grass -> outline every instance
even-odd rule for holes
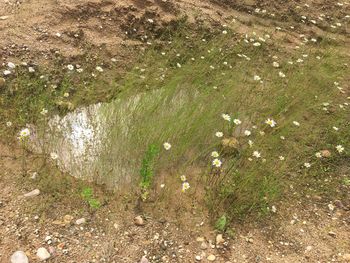
[[[141,162],[141,188],[151,188],[154,175],[173,168],[178,172],[174,176],[181,176],[189,165],[196,165],[202,168],[201,178],[192,178],[190,174],[186,175],[190,184],[196,180],[206,191],[206,202],[213,218],[218,219],[225,214],[225,222],[250,215],[265,215],[291,184],[307,188],[311,186],[324,194],[328,190],[317,186],[349,159],[348,108],[345,95],[340,93],[334,82],[342,82],[349,71],[344,65],[348,58],[337,52],[336,46],[329,43],[322,43],[292,51],[280,48],[282,43],[263,43],[261,47],[251,46],[235,35],[211,34],[211,38],[204,41],[201,34],[190,34],[184,29],[172,36],[170,45],[157,44],[150,48],[129,73],[115,84],[106,88],[101,80],[91,80],[88,85],[83,84],[80,77],[67,76],[62,79],[57,89],[51,91],[45,79],[23,75],[13,79],[1,100],[2,120],[14,120],[19,125],[37,121],[39,112],[44,107],[62,114],[72,106],[99,101],[97,94],[118,98],[105,107],[105,115],[111,119],[117,111],[120,118],[108,131],[111,144],[101,156],[102,166],[113,167],[118,162],[127,163],[131,168],[126,172],[139,182],[138,170]],[[235,138],[240,144],[234,152],[226,149],[215,135],[216,131],[222,131],[226,139]],[[212,167],[210,153],[215,150],[219,152],[223,165],[220,169]],[[158,160],[154,162],[157,151],[153,151],[167,141],[173,145],[170,151],[160,150]],[[316,159],[315,153],[327,148],[333,153],[331,158]],[[220,116],[224,113],[242,121],[242,125],[229,124]],[[273,129],[263,122],[268,118],[273,118],[278,124]],[[337,153],[334,146],[342,144],[346,150],[341,154]],[[278,61],[282,67],[278,69],[272,67],[272,61]],[[257,159],[252,156],[253,151],[259,151],[262,156]],[[243,136],[245,128],[252,132],[251,137]],[[254,75],[259,75],[264,83],[253,80]],[[63,98],[64,91],[72,93],[72,97]],[[103,182],[115,181],[106,174]],[[283,71],[287,78],[279,77],[278,71]],[[145,145],[153,145],[144,154]],[[311,163],[310,169],[304,168],[304,163]],[[247,140],[251,140],[255,143],[250,148]],[[292,121],[299,121],[300,127],[295,126]],[[173,189],[180,191],[181,183]],[[294,62],[302,57],[303,63]],[[334,131],[333,126],[339,127],[339,131]],[[104,86],[102,94],[97,90]],[[278,156],[282,156],[286,159],[282,162]],[[326,102],[330,105],[323,109]],[[315,56],[322,56],[320,61]],[[304,59],[303,54],[309,55]],[[292,65],[287,61],[294,61]],[[72,83],[76,84],[72,90]]]

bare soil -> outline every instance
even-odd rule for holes
[[[53,255],[47,262],[139,262],[144,254],[152,262],[196,262],[195,256],[201,256],[201,262],[207,262],[207,256],[213,253],[216,257],[215,262],[274,262],[278,263],[315,262],[350,262],[350,220],[349,187],[337,187],[341,200],[330,200],[322,196],[306,194],[296,195],[293,187],[286,195],[290,199],[281,201],[277,206],[277,211],[270,219],[259,222],[236,222],[232,236],[224,236],[225,243],[215,246],[216,235],[205,211],[199,203],[193,203],[190,198],[180,199],[176,196],[171,197],[171,208],[157,199],[157,207],[149,203],[142,211],[135,210],[136,205],[128,197],[116,195],[107,196],[101,208],[96,211],[91,211],[76,191],[82,183],[70,178],[59,178],[47,183],[45,176],[39,173],[35,179],[30,179],[34,172],[41,171],[41,163],[35,157],[30,155],[26,175],[22,171],[22,153],[17,144],[2,142],[0,149],[0,262],[8,262],[12,253],[17,250],[25,250],[31,262],[39,262],[35,255],[38,248],[44,245]],[[218,27],[236,20],[236,31],[241,34],[258,30],[276,32],[276,25],[283,29],[276,34],[282,39],[286,38],[292,43],[298,42],[301,34],[306,33],[321,38],[326,36],[336,39],[343,47],[349,44],[348,24],[334,31],[330,26],[349,14],[350,5],[346,3],[340,8],[335,1],[324,0],[306,1],[273,1],[181,0],[177,1],[163,0],[36,0],[5,0],[0,2],[0,61],[29,62],[33,64],[48,64],[59,55],[67,61],[92,56],[103,61],[115,58],[123,69],[133,60],[135,52],[144,48],[148,42],[156,41],[166,27],[177,26],[180,15],[187,15],[190,22],[195,24],[200,23]],[[48,186],[40,195],[32,198],[23,198],[24,194],[38,187],[39,183]],[[133,219],[141,213],[145,221],[145,226],[136,226]],[[317,19],[321,14],[325,14],[324,21],[314,24],[310,20]],[[75,225],[75,220],[84,217],[88,222],[82,225]],[[208,249],[201,249],[202,241],[209,245]],[[301,15],[308,16],[303,23]],[[64,222],[68,215],[74,218]],[[350,174],[345,168],[344,174]]]

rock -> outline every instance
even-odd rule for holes
[[[15,251],[17,252],[13,253],[10,259],[11,263],[29,263],[28,257],[26,255],[23,251]]]
[[[0,88],[3,88],[5,86],[5,82],[6,82],[4,78],[0,78]]]
[[[218,245],[224,243],[225,241],[222,234],[218,234],[216,237],[216,245]]]
[[[202,237],[197,237],[196,241],[198,242],[202,242],[206,240]]]
[[[134,221],[135,225],[140,226],[146,225],[145,224],[143,218],[140,216],[136,216],[134,219]]]
[[[207,259],[209,261],[215,261],[216,257],[216,256],[212,254],[208,256]]]
[[[5,20],[9,18],[9,16],[0,16],[0,20]]]
[[[195,257],[196,262],[197,261],[201,261],[201,256],[197,255]]]
[[[32,191],[25,194],[24,193],[24,197],[28,198],[38,196],[40,194],[40,190],[38,189],[36,189]]]
[[[331,152],[328,150],[323,150],[320,152],[322,157],[328,158],[331,157]]]
[[[143,256],[140,262],[141,263],[149,263],[148,259],[144,256]]]
[[[51,256],[49,252],[48,252],[46,248],[42,247],[41,247],[37,250],[37,254],[36,254],[38,258],[42,261],[49,259]]]
[[[86,219],[84,218],[79,218],[81,219],[77,219],[75,223],[77,225],[85,224],[86,223]]]
[[[209,247],[208,246],[206,242],[204,240],[201,244],[200,248],[203,250],[205,250]]]

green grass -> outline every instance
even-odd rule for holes
[[[245,43],[234,35],[211,34],[211,38],[204,42],[201,34],[187,34],[185,29],[171,37],[171,45],[157,44],[150,48],[129,73],[115,85],[103,89],[108,98],[116,97],[121,101],[132,101],[132,111],[125,110],[128,136],[120,138],[122,130],[118,127],[109,131],[110,138],[118,147],[111,146],[101,159],[110,160],[121,157],[137,169],[141,166],[141,186],[149,188],[156,173],[173,169],[181,176],[189,165],[195,165],[202,168],[202,176],[197,180],[187,175],[190,184],[195,181],[206,190],[206,202],[213,218],[218,218],[225,213],[228,221],[250,215],[263,215],[269,212],[268,208],[281,198],[290,185],[316,188],[323,179],[333,173],[349,159],[350,135],[347,131],[349,123],[348,105],[343,110],[338,105],[346,103],[346,96],[340,93],[333,83],[338,80],[342,85],[350,71],[344,65],[349,58],[337,52],[336,46],[324,43],[315,51],[315,46],[305,46],[301,50],[291,51],[281,48],[282,43],[269,43],[257,48]],[[22,125],[28,122],[35,122],[42,107],[57,111],[57,100],[71,102],[74,106],[100,100],[98,88],[104,85],[93,80],[87,88],[78,79],[63,79],[55,91],[49,90],[45,80],[26,76],[13,80],[1,103],[3,120],[12,119]],[[240,145],[236,152],[228,152],[222,147],[221,142],[214,134],[221,130],[226,138],[235,137]],[[150,147],[145,155],[145,144],[160,148],[165,141],[172,143],[171,151],[161,150],[156,163],[154,163],[155,153]],[[210,153],[214,150],[220,151],[223,164],[222,169],[212,169]],[[221,116],[225,112],[235,119],[240,119],[243,123],[239,126],[225,122]],[[317,159],[314,153],[327,148],[333,153],[331,158]],[[263,123],[268,118],[272,118],[278,123],[274,129]],[[277,69],[272,67],[273,57],[277,55],[281,68]],[[239,131],[241,126],[253,132],[249,138]],[[341,155],[334,149],[339,143],[347,149]],[[63,93],[68,91],[73,94],[71,99],[63,99]],[[309,54],[301,64],[295,62],[303,54]],[[262,157],[257,159],[252,156],[254,150],[261,152]],[[262,77],[263,84],[253,80],[254,74]],[[330,103],[328,112],[323,110],[324,101]],[[307,169],[302,165],[307,162],[311,162],[311,168]],[[278,74],[279,70],[286,74],[286,78],[281,78]],[[249,61],[236,54],[243,54],[249,57]],[[251,149],[248,144],[250,138],[254,143]],[[299,121],[300,127],[294,126],[293,121]],[[72,91],[70,83],[77,83]],[[333,126],[337,126],[340,131],[334,131]],[[284,156],[284,161],[279,160],[279,156]],[[319,192],[328,192],[324,187]],[[321,56],[321,60],[316,59],[317,54]],[[182,188],[180,184],[174,188]],[[292,60],[294,64],[287,64]]]

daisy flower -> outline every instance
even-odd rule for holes
[[[251,135],[251,131],[247,130],[245,130],[244,133],[245,136],[250,136]]]
[[[296,121],[293,121],[293,124],[296,126],[300,126],[300,123]]]
[[[185,182],[187,179],[185,175],[181,175],[180,178],[182,182]]]
[[[268,118],[265,122],[267,124],[271,127],[275,127],[277,123],[272,119]]]
[[[68,70],[72,70],[70,71],[74,70],[74,66],[70,64],[68,65],[67,66]]]
[[[219,153],[217,151],[213,151],[211,154],[211,156],[215,158],[219,157]]]
[[[102,67],[101,66],[97,66],[96,69],[97,71],[102,72],[104,71]]]
[[[223,137],[223,132],[217,132],[216,131],[215,136],[219,138]]]
[[[222,163],[219,159],[215,158],[217,159],[215,159],[212,161],[212,165],[216,167],[221,167]]]
[[[283,161],[284,159],[285,161],[285,157],[283,156],[279,156],[279,160]]]
[[[233,121],[236,125],[240,125],[242,123],[241,120],[237,119],[234,119]]]
[[[341,145],[337,145],[336,148],[339,153],[342,153],[344,151],[344,147]]]
[[[166,141],[163,145],[164,149],[166,150],[170,150],[171,146],[171,144],[167,142]]]
[[[230,115],[226,114],[222,114],[222,118],[227,121],[231,121],[231,119]]]
[[[321,152],[316,152],[315,155],[317,158],[322,158],[322,156]]]
[[[19,138],[22,139],[27,137],[30,136],[30,130],[27,128],[25,128],[21,130],[19,134]]]
[[[305,163],[304,164],[304,165],[306,168],[310,168],[311,166],[311,164],[307,162]]]
[[[43,108],[40,113],[41,115],[45,116],[48,112],[48,110],[44,108]]]
[[[261,157],[261,153],[257,151],[254,151],[253,154],[254,157],[259,158]]]
[[[183,192],[187,191],[190,187],[190,184],[188,182],[184,182],[182,185],[182,192]]]
[[[58,154],[54,152],[51,152],[50,155],[51,159],[56,160],[58,158]]]

